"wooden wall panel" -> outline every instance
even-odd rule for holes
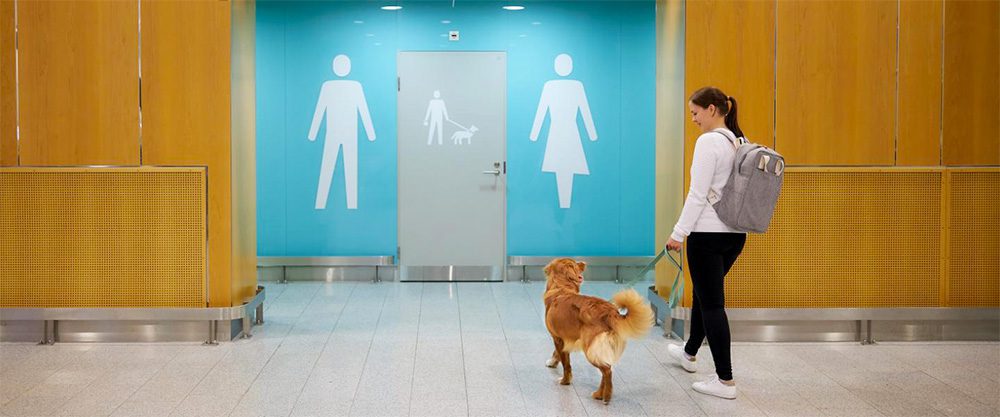
[[[19,89],[20,115],[20,165],[49,166],[82,165],[139,165],[138,120],[138,4],[133,2],[85,1],[68,2],[22,1],[17,3]]]
[[[150,165],[199,165],[208,167],[209,261],[209,302],[211,306],[228,306],[241,300],[232,300],[232,198],[230,46],[231,36],[231,3],[218,1],[190,2],[142,1],[142,31],[143,163]]]
[[[688,175],[694,144],[701,132],[697,125],[690,122],[690,115],[686,103],[691,94],[703,86],[715,86],[737,99],[739,126],[752,141],[773,146],[774,96],[774,2],[734,2],[725,0],[718,1],[686,2],[686,25],[684,118],[685,142],[684,173]],[[686,178],[684,192],[688,191]]]
[[[945,1],[944,91],[943,154],[943,165],[1000,165],[1000,76],[1000,1]]]
[[[254,0],[235,0],[232,4],[233,37],[232,48],[232,138],[233,184],[232,188],[233,258],[233,274],[232,285],[233,303],[237,304],[254,296],[256,288],[256,255],[257,251],[256,234],[257,225],[256,212],[256,171],[255,80],[255,35],[256,9]]]
[[[893,1],[852,2],[848,1],[779,1],[777,5],[777,80],[776,149],[786,157],[789,165],[893,165],[896,104],[896,45],[897,3]],[[739,21],[743,24],[753,19],[744,18]],[[725,37],[719,37],[718,42],[724,42]]]
[[[12,0],[0,0],[0,166],[17,166],[16,119],[16,88],[14,42],[14,4]]]
[[[943,1],[939,0],[921,1],[900,1],[899,54],[899,118],[896,166],[938,166],[941,162],[941,97],[943,14]]]
[[[681,202],[685,198],[690,182],[689,174],[695,142],[702,132],[690,119],[687,100],[693,92],[702,87],[711,85],[736,98],[740,127],[752,141],[773,147],[774,106],[775,2],[737,2],[722,0],[718,1],[690,1],[685,3],[685,83],[683,99],[684,141],[683,190],[680,196]],[[685,292],[684,305],[691,306],[690,275],[685,271],[688,286]],[[666,224],[667,230],[672,230],[676,216]]]

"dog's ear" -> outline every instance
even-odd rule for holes
[[[544,274],[548,276],[549,275],[551,274],[555,262],[553,261],[546,265],[543,270]]]
[[[586,263],[584,262],[578,262],[577,265],[577,267],[581,273],[585,271],[586,267]]]

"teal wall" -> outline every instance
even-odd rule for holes
[[[397,241],[396,136],[396,58],[398,51],[506,51],[508,58],[507,154],[508,158],[508,255],[551,255],[604,256],[649,255],[653,254],[654,186],[655,3],[651,1],[581,2],[528,2],[524,11],[506,11],[495,2],[459,2],[453,9],[450,1],[401,2],[402,11],[382,11],[374,2],[261,2],[257,3],[257,113],[258,255],[263,256],[355,256],[396,254]],[[326,126],[324,122],[315,143],[307,138],[322,83],[337,78],[330,69],[334,56],[349,55],[353,67],[346,78],[362,84],[377,140],[369,143],[359,121],[357,209],[347,209],[342,156],[337,164],[325,209],[314,208]],[[549,122],[547,117],[537,143],[528,139],[544,82],[560,78],[553,70],[553,59],[562,52],[573,57],[573,72],[567,78],[583,82],[599,139],[589,141],[581,118],[577,118],[590,175],[575,175],[571,208],[560,208],[554,173],[541,171]],[[445,33],[456,29],[462,34],[459,42],[448,42]]]

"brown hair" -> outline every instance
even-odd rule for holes
[[[693,103],[703,108],[707,109],[710,105],[714,105],[725,118],[725,125],[730,130],[738,137],[744,137],[743,131],[739,128],[737,120],[737,104],[735,98],[728,96],[716,87],[703,87],[692,94],[689,100]]]

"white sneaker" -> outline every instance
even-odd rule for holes
[[[689,373],[693,373],[697,371],[697,366],[696,359],[687,355],[683,348],[681,346],[670,344],[668,347],[668,351],[671,357],[673,357],[682,368]]]
[[[730,386],[722,383],[719,379],[717,374],[707,381],[693,383],[692,386],[693,390],[704,394],[711,395],[726,399],[735,399],[737,395],[737,390],[735,386]]]

